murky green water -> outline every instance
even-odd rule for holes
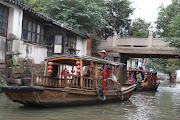
[[[139,92],[133,93],[132,97],[128,101],[124,101],[119,103],[115,103],[99,105],[87,106],[74,107],[58,108],[35,108],[23,107],[22,105],[15,103],[11,102],[3,93],[0,93],[0,120],[180,120],[180,84],[171,84],[167,82],[161,82],[161,84],[157,92]]]

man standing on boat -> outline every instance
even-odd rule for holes
[[[101,59],[109,61],[108,56],[107,58],[108,54],[105,50],[100,50],[102,51],[98,51],[98,54],[103,58]],[[105,65],[101,65],[103,66],[101,68],[97,68],[100,69],[101,71],[104,70]],[[110,66],[108,65],[106,65],[106,69],[110,68]]]

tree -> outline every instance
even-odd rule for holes
[[[169,42],[170,47],[175,47],[179,49],[180,47],[180,33],[179,29],[180,23],[180,1],[178,0],[172,0],[172,4],[171,4],[165,8],[162,4],[162,6],[160,6],[160,10],[158,14],[158,17],[156,22],[157,24],[157,32],[163,37],[167,37],[167,40],[165,41]]]
[[[129,34],[129,36],[135,37],[144,38],[148,37],[149,33],[148,27],[149,28],[151,23],[150,22],[146,22],[146,21],[140,18],[137,19],[135,19],[130,26],[130,28],[128,32]]]
[[[170,59],[156,58],[152,58],[147,60],[148,61],[146,67],[150,68],[154,68],[153,69],[163,73],[169,74],[170,78],[171,81],[172,79],[172,74],[175,73],[175,68],[180,66],[180,59]]]
[[[42,0],[44,1],[38,0],[31,0],[24,2],[29,5],[35,9],[60,22],[73,27],[75,29],[79,29],[81,32],[86,33],[94,34],[95,33],[98,31],[102,31],[100,30],[105,27],[106,21],[102,15],[101,13],[106,12],[106,7],[100,6],[101,2],[106,2],[103,0],[60,0]]]
[[[157,32],[163,37],[167,37],[167,36],[169,33],[168,24],[170,24],[171,19],[172,19],[177,15],[180,13],[180,6],[179,8],[180,4],[180,1],[178,0],[172,0],[172,4],[168,5],[166,8],[162,5],[159,7],[160,11],[158,13],[158,17],[156,22],[157,26],[156,29],[157,27]]]
[[[130,26],[131,21],[129,17],[133,12],[134,10],[135,9],[130,6],[131,4],[132,3],[128,0],[109,0],[106,5],[108,8],[107,14],[104,15],[107,22],[107,24],[105,28],[103,30],[105,40],[108,36],[112,36],[115,30],[116,32],[117,30],[117,33],[121,36],[127,36],[128,34],[128,30]]]
[[[172,47],[175,47],[180,49],[180,15],[176,15],[173,19],[172,18],[170,24],[167,25],[167,26],[169,30],[168,36],[166,37],[168,37],[167,41],[171,43],[168,44]]]

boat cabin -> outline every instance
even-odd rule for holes
[[[31,83],[32,86],[41,86],[46,87],[61,88],[70,87],[84,89],[96,89],[96,87],[98,87],[102,88],[103,86],[103,77],[100,70],[98,70],[98,66],[105,65],[110,65],[112,69],[115,73],[116,78],[118,78],[118,67],[124,63],[122,63],[109,61],[103,60],[97,58],[86,56],[81,57],[77,56],[69,56],[71,57],[64,56],[60,56],[62,57],[54,57],[45,59],[46,63],[45,68],[44,75],[37,75],[33,74],[32,76]],[[106,89],[109,90],[115,89],[119,88],[118,83],[118,82],[115,83],[107,79],[106,80]],[[72,69],[69,71],[67,68],[71,67]],[[83,72],[86,71],[85,73]]]

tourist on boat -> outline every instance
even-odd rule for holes
[[[144,79],[145,72],[141,71],[141,76],[143,81]],[[141,70],[143,70],[143,68],[141,67],[138,68]]]
[[[109,62],[108,56],[107,58],[108,54],[105,50],[100,50],[102,51],[98,51],[98,53],[102,58],[104,60],[108,60]],[[100,71],[104,70],[104,66],[103,64],[101,68],[99,67],[98,69],[102,70]],[[106,65],[106,70],[109,68],[111,67],[108,65]]]
[[[135,81],[134,76],[132,73],[128,79],[128,81],[130,81],[132,83],[136,82]]]
[[[142,80],[141,71],[139,72],[137,72],[136,75],[137,82],[141,82]]]
[[[107,74],[106,79],[108,79],[114,82],[114,83],[118,83],[117,82],[116,76],[111,73],[111,68],[108,68],[107,70]]]

